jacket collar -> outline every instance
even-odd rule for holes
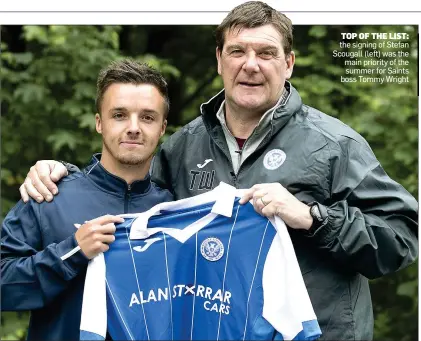
[[[150,174],[148,173],[144,179],[135,181],[129,186],[126,181],[119,177],[112,174],[105,169],[100,162],[101,157],[100,153],[93,155],[90,163],[83,171],[89,179],[93,181],[98,187],[107,192],[118,194],[124,194],[129,191],[133,194],[143,194],[149,191],[151,185]]]
[[[290,82],[286,81],[285,86],[289,94],[285,100],[279,101],[277,106],[274,109],[272,124],[275,131],[280,130],[287,122],[293,114],[297,112],[301,108],[302,104],[301,98],[296,89],[292,86]],[[202,104],[200,108],[203,120],[205,125],[210,132],[215,126],[220,125],[216,115],[222,103],[225,99],[225,90],[223,89],[207,102]]]

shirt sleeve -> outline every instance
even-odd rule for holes
[[[89,262],[85,279],[81,317],[80,332],[80,340],[105,340],[107,328],[106,282],[106,267],[103,253],[100,253]]]
[[[321,331],[308,294],[288,231],[284,223],[278,216],[270,220],[277,231],[269,250],[264,266],[262,280],[264,300],[263,309],[263,316],[282,336],[282,340],[314,340],[321,336]]]

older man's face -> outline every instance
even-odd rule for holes
[[[250,111],[261,115],[267,110],[275,105],[282,93],[285,81],[291,77],[294,61],[294,53],[286,57],[283,50],[283,42],[280,34],[271,24],[254,28],[244,28],[240,30],[230,30],[225,33],[225,42],[222,51],[217,49],[218,72],[222,77],[226,94],[226,105],[237,111]]]

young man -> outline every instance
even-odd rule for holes
[[[240,5],[232,10],[217,29],[216,54],[218,69],[224,83],[224,90],[202,105],[199,117],[178,131],[162,145],[152,164],[152,180],[162,187],[170,189],[177,199],[189,197],[211,189],[222,181],[240,188],[251,188],[243,198],[243,202],[252,198],[257,211],[267,216],[279,215],[290,228],[290,233],[305,282],[325,340],[342,340],[371,339],[373,335],[373,315],[368,280],[402,269],[415,260],[418,254],[418,206],[416,200],[400,185],[388,177],[365,140],[357,133],[339,121],[315,109],[303,104],[297,90],[287,81],[291,76],[295,60],[292,48],[292,25],[288,18],[262,2],[252,1]],[[68,172],[59,162],[40,162],[33,168],[21,189],[22,197],[26,199],[27,195],[47,197],[55,187],[50,178],[56,180]]]
[[[149,173],[150,161],[160,139],[165,131],[169,106],[166,82],[160,73],[146,65],[127,60],[111,64],[99,73],[97,88],[97,100],[96,129],[103,139],[102,154],[94,155],[89,166],[62,181],[59,187],[61,195],[53,204],[38,203],[34,201],[25,204],[21,201],[9,212],[3,223],[1,247],[1,294],[2,310],[32,310],[28,340],[78,340],[84,283],[88,261],[101,252],[107,251],[114,240],[115,224],[124,220],[110,214],[143,212],[161,202],[172,200],[172,195],[151,183]]]

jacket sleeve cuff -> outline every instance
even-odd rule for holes
[[[336,228],[334,223],[337,218],[335,215],[335,211],[326,206],[327,214],[327,218],[323,224],[316,229],[312,230],[306,232],[307,237],[313,238],[317,240],[319,244],[328,245],[333,240],[336,233]]]
[[[90,260],[84,255],[79,246],[75,238],[74,234],[61,242],[57,244],[57,252],[61,257],[63,263],[74,275],[82,269],[86,267]]]

